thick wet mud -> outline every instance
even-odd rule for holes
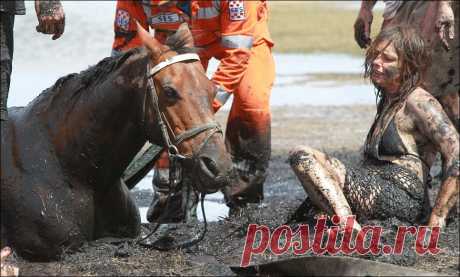
[[[65,254],[62,261],[49,263],[32,263],[16,258],[22,275],[201,275],[235,275],[228,266],[238,266],[241,260],[247,227],[251,223],[266,225],[272,230],[286,222],[289,217],[304,200],[305,194],[286,161],[289,149],[298,144],[306,144],[349,162],[357,162],[360,157],[359,151],[374,114],[374,107],[368,106],[318,107],[303,106],[299,107],[281,107],[273,110],[273,150],[268,178],[265,187],[265,199],[262,205],[250,205],[242,215],[208,223],[208,232],[203,241],[188,249],[162,252],[130,243],[123,243],[118,240],[104,239],[88,243],[77,252]],[[408,246],[401,255],[352,255],[358,258],[390,263],[410,268],[452,275],[459,274],[459,251],[458,216],[448,226],[441,235],[440,242],[441,252],[436,255],[418,255]],[[383,239],[388,243],[394,241],[397,226],[408,224],[395,219],[380,221],[363,222],[362,225],[375,224],[383,227]],[[291,251],[281,256],[276,256],[267,251],[263,254],[253,256],[250,264],[263,263],[296,257]],[[134,193],[138,203],[141,207],[149,203],[149,190],[140,190]],[[189,237],[198,231],[195,227],[188,229],[179,228],[173,232],[180,237]],[[435,178],[433,193],[439,188],[439,178]],[[413,245],[414,241],[410,236],[405,245]],[[217,115],[223,124],[225,113]],[[192,226],[202,226],[201,222]],[[308,252],[305,256],[313,255]]]

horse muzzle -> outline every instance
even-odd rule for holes
[[[221,162],[217,162],[212,158],[203,154],[202,156],[197,157],[191,162],[192,170],[188,171],[193,175],[190,176],[193,181],[193,185],[199,192],[207,194],[215,192],[227,185],[230,181],[231,166],[227,166],[226,164]]]

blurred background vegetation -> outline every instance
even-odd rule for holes
[[[269,26],[272,37],[275,42],[274,52],[285,53],[341,53],[350,54],[356,56],[362,56],[365,51],[358,47],[354,39],[354,34],[353,25],[358,14],[359,1],[326,1],[322,2],[316,1],[269,1],[270,9]],[[374,18],[372,26],[372,37],[374,37],[380,29],[382,21],[382,13],[381,9],[374,10]]]

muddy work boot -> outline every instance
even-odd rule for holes
[[[248,203],[259,203],[264,199],[263,190],[263,185],[267,175],[266,170],[257,168],[255,162],[243,161],[242,162],[234,163],[234,175],[230,185],[223,190],[224,197],[227,205],[230,208],[229,215],[241,213],[239,212],[246,207]]]
[[[169,180],[169,169],[154,169],[154,174],[152,182],[154,192],[153,195],[153,199],[149,207],[147,214],[147,219],[149,222],[166,223],[183,223],[192,220],[196,217],[196,210],[198,199],[191,186],[188,178],[184,177],[180,185],[173,191],[171,192],[168,184]],[[169,202],[168,199],[168,193],[169,195]]]

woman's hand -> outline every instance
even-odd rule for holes
[[[449,45],[447,40],[447,36],[451,41],[454,37],[454,15],[453,11],[451,7],[447,1],[439,1],[438,11],[435,18],[435,25],[436,31],[446,50],[449,50]]]
[[[433,227],[439,227],[443,228],[446,224],[446,219],[450,210],[455,206],[458,201],[460,181],[458,176],[451,176],[446,179],[441,185],[441,189],[436,200],[436,202],[429,219],[428,226]]]
[[[459,141],[459,135],[452,123],[437,100],[429,93],[421,88],[417,88],[414,92],[409,95],[406,106],[408,111],[419,132],[431,142],[441,154],[443,165],[443,180],[434,205],[429,221],[428,225],[432,227],[441,227],[445,226],[445,221],[449,212],[455,205],[458,200],[459,194],[459,154],[460,150]]]

